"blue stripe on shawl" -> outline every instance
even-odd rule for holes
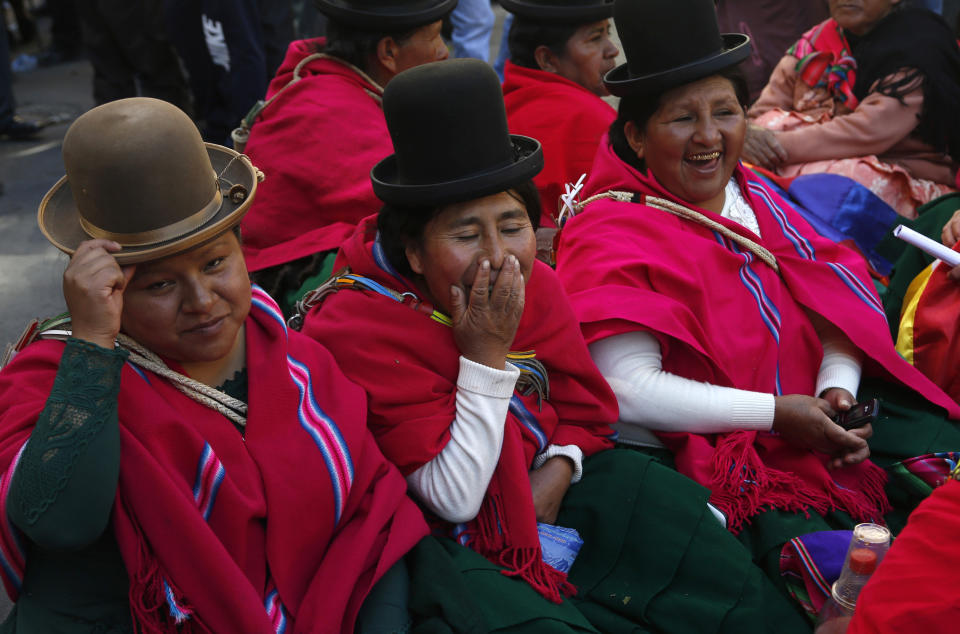
[[[518,396],[514,394],[510,401],[509,410],[535,438],[538,446],[538,454],[546,449],[548,440],[546,435],[540,426],[538,421],[526,407],[522,400]]]
[[[827,264],[837,275],[846,286],[872,310],[882,316],[886,322],[886,316],[879,301],[857,277],[843,265],[838,263],[828,262]]]
[[[809,260],[815,260],[815,251],[813,246],[806,237],[789,222],[786,214],[772,198],[769,193],[760,183],[748,182],[748,189],[765,203],[773,216],[780,226],[783,233],[792,244],[800,257]]]
[[[306,384],[294,373],[290,373],[299,393],[298,418],[302,428],[311,436],[320,452],[330,476],[335,500],[335,523],[339,522],[354,475],[354,470],[351,456],[344,440],[334,422],[316,404],[312,389],[312,381],[308,367],[288,355],[288,363],[306,376]],[[323,426],[338,446],[330,448],[319,427]],[[347,472],[341,475],[338,465],[339,461],[334,458],[334,451],[340,454]]]

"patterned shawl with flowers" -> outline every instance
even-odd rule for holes
[[[799,40],[787,50],[787,54],[799,58],[795,69],[803,82],[814,88],[825,88],[840,102],[851,110],[855,109],[859,102],[853,91],[856,80],[856,72],[857,64],[851,53],[851,48],[846,39],[840,26],[834,19],[830,18],[812,28],[801,36]]]

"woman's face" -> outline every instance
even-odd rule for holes
[[[524,279],[529,280],[536,252],[535,233],[524,204],[506,191],[493,195],[447,206],[425,226],[420,244],[407,245],[406,254],[412,270],[421,276],[429,300],[442,312],[450,314],[450,288],[457,285],[468,298],[480,263],[488,259],[491,267],[490,284],[492,288],[508,255],[512,254],[518,259]]]
[[[553,56],[550,62],[554,67],[552,71],[571,81],[577,83],[598,96],[604,96],[609,94],[602,82],[603,76],[615,67],[615,58],[620,52],[610,39],[610,28],[609,19],[580,26],[567,42],[562,56],[558,57]]]
[[[865,35],[901,1],[899,0],[829,0],[830,16],[846,31],[858,36]]]
[[[418,28],[403,44],[398,44],[396,54],[396,67],[393,72],[397,74],[403,71],[423,64],[448,59],[449,51],[442,37],[442,19]]]
[[[164,357],[183,363],[211,362],[226,358],[238,342],[238,335],[250,309],[251,288],[239,241],[233,231],[227,231],[216,238],[191,250],[155,261],[138,264],[123,294],[122,330],[147,348]]]
[[[724,190],[738,162],[743,145],[746,126],[744,113],[731,81],[721,76],[712,76],[671,90],[663,95],[660,106],[642,129],[633,122],[626,123],[625,132],[629,144],[660,184],[680,199],[711,211],[721,212],[724,200]]]

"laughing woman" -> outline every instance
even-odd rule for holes
[[[534,258],[540,200],[530,179],[543,165],[538,141],[508,133],[500,88],[492,68],[474,59],[421,66],[398,76],[385,91],[384,109],[396,152],[372,170],[374,190],[385,203],[377,217],[367,219],[343,248],[338,265],[348,268],[307,299],[316,304],[305,320],[304,332],[332,349],[348,376],[368,389],[369,424],[386,456],[401,467],[413,495],[429,513],[436,530],[452,538],[442,543],[461,572],[489,631],[635,631],[638,625],[669,632],[742,631],[801,631],[805,628],[708,508],[705,489],[637,452],[611,449],[617,402],[592,362],[554,271]],[[538,533],[568,532],[548,525],[577,529],[583,543],[572,567],[542,548]]]
[[[720,34],[711,0],[675,0],[641,3],[619,0],[614,15],[628,61],[604,78],[612,93],[622,96],[618,119],[597,156],[581,209],[561,230],[557,271],[570,297],[595,361],[617,395],[622,435],[633,442],[670,448],[679,470],[712,490],[711,501],[727,515],[728,525],[778,577],[779,546],[798,534],[880,517],[888,508],[883,471],[869,461],[868,439],[874,430],[883,454],[904,456],[960,447],[958,431],[929,400],[956,415],[959,407],[897,355],[861,258],[818,235],[739,161],[745,130],[744,81],[732,68],[749,55],[749,38],[740,34]],[[860,386],[861,369],[890,380],[884,394],[887,415],[878,425],[846,431],[830,418],[853,405]],[[896,419],[895,396],[909,394],[934,413]]]
[[[251,289],[236,228],[256,192],[257,171],[243,155],[202,141],[190,118],[166,102],[137,98],[104,104],[79,118],[70,128],[62,145],[67,174],[44,198],[38,215],[41,228],[54,245],[72,255],[62,283],[71,320],[57,325],[61,340],[47,327],[0,372],[0,460],[2,464],[0,547],[4,585],[16,605],[3,626],[4,632],[353,632],[357,619],[388,618],[367,595],[405,577],[399,560],[427,532],[421,514],[405,494],[405,482],[381,454],[365,426],[364,392],[343,377],[327,350],[285,327],[277,306],[259,287]]]

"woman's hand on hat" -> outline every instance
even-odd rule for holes
[[[836,413],[827,400],[805,395],[793,394],[775,397],[775,408],[773,428],[783,439],[792,445],[821,452],[832,457],[829,466],[833,468],[861,462],[870,456],[866,438],[873,434],[870,425],[850,431],[845,430],[831,419]]]
[[[479,264],[468,298],[462,288],[452,285],[450,300],[454,339],[462,355],[469,360],[501,370],[505,368],[505,358],[513,343],[523,312],[525,297],[525,284],[518,259],[513,255],[506,255],[491,291],[490,287],[491,267],[489,260],[484,260]]]
[[[71,317],[73,336],[111,350],[120,328],[123,303],[123,292],[134,272],[135,266],[120,267],[111,253],[120,250],[121,246],[111,240],[95,239],[81,243],[71,258],[63,277],[63,293]]]
[[[750,163],[771,170],[775,169],[788,161],[788,154],[776,137],[774,132],[761,126],[752,123],[747,126],[741,158]]]

